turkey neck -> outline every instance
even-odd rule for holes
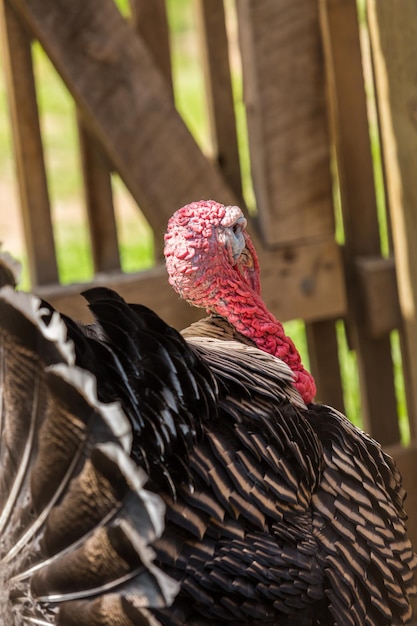
[[[285,333],[282,323],[274,317],[258,294],[243,283],[236,284],[232,290],[228,281],[221,290],[222,295],[216,298],[216,303],[209,309],[228,321],[238,332],[252,340],[258,348],[281,359],[288,364],[295,376],[294,383],[307,405],[313,400],[316,393],[316,385],[313,377],[303,366],[300,355],[293,342]]]

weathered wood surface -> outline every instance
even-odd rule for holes
[[[31,280],[34,285],[57,281],[58,276],[52,227],[43,151],[33,71],[30,34],[7,1],[3,0],[0,3],[1,16],[0,20],[3,30],[5,65],[11,113],[15,154],[17,169],[22,216],[30,268]]]
[[[382,337],[401,326],[401,319],[395,263],[393,258],[386,259],[379,257],[357,257],[355,261],[355,268],[358,281],[358,287],[360,295],[359,299],[361,307],[361,319],[370,335],[374,337]]]
[[[370,256],[374,257],[380,254],[379,229],[376,204],[365,92],[363,77],[356,2],[352,0],[321,0],[320,13],[328,72],[329,96],[332,113],[332,123],[336,152],[345,235],[347,284],[349,305],[349,330],[358,358],[363,412],[365,429],[386,446],[400,441],[390,339],[389,334],[373,338],[364,324],[363,311],[355,264],[355,258]]]
[[[147,47],[121,15],[112,0],[75,0],[65,3],[58,3],[54,0],[10,0],[41,42],[78,104],[90,127],[97,136],[150,224],[157,239],[162,237],[167,221],[173,210],[192,200],[209,196],[227,204],[237,203],[234,196],[215,167],[205,158],[176,110],[166,81],[153,60]]]
[[[320,0],[320,12],[324,46],[328,70],[327,75],[333,126],[336,144],[339,185],[341,189],[343,215],[346,241],[352,256],[380,255],[380,241],[377,214],[375,190],[363,72],[356,4],[355,0]]]
[[[268,307],[280,320],[285,321],[299,317],[308,322],[335,318],[343,316],[346,312],[346,305],[343,272],[340,256],[340,250],[335,242],[321,242],[308,245],[288,246],[272,251],[260,250],[259,258],[261,267],[262,294]],[[290,292],[292,297],[287,297]]]
[[[203,53],[204,69],[212,147],[214,156],[225,179],[239,200],[242,201],[242,188],[235,113],[229,61],[229,49],[223,0],[197,0],[196,5],[199,27],[201,47]]]
[[[147,48],[165,81],[169,96],[174,103],[174,89],[171,60],[171,50],[168,19],[165,0],[154,0],[150,3],[149,0],[129,0],[131,12],[130,21],[135,31]],[[163,242],[162,238],[158,237],[154,239],[154,255],[156,259],[160,261],[163,257]]]
[[[131,9],[131,22],[135,31],[141,38],[148,48],[154,61],[165,79],[166,84],[172,97],[174,96],[171,66],[171,57],[169,35],[169,29],[166,9],[165,0],[129,0],[129,4]]]
[[[262,235],[268,244],[282,244],[314,238],[333,237],[334,227],[330,170],[329,142],[324,83],[324,66],[321,46],[317,3],[306,0],[238,0],[237,5],[243,63],[244,95],[247,112],[252,173]]]
[[[404,358],[407,368],[406,382],[412,434],[417,437],[417,224],[417,187],[416,183],[417,161],[417,89],[416,70],[417,48],[417,4],[413,2],[402,3],[400,11],[395,0],[369,0],[368,11],[378,105],[379,109],[387,191],[390,206],[394,248],[397,270],[399,295],[405,338],[406,351]]]

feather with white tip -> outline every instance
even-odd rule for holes
[[[165,507],[161,499],[144,488],[148,476],[129,457],[132,439],[131,426],[118,403],[104,404],[97,399],[96,380],[92,374],[76,366],[72,342],[67,340],[67,329],[58,314],[50,316],[38,298],[4,287],[0,293],[0,388],[1,392],[0,439],[0,610],[5,626],[25,624],[95,625],[124,624],[157,624],[146,607],[162,607],[170,604],[177,591],[177,584],[155,566],[152,544],[163,532]]]

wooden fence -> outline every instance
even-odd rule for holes
[[[394,453],[408,485],[411,530],[417,543],[417,494],[412,477],[417,470],[416,434],[417,430],[417,253],[414,241],[417,236],[417,92],[414,60],[417,56],[417,4],[405,2],[399,13],[394,0],[368,0],[367,10],[377,112],[383,154],[390,243],[390,256],[382,256],[356,2],[351,0],[236,0],[251,166],[257,213],[251,225],[261,257],[263,292],[268,306],[281,320],[305,319],[311,364],[318,383],[318,397],[344,410],[335,324],[339,318],[345,321],[348,337],[358,356],[364,427]],[[110,173],[117,170],[148,221],[157,241],[161,243],[167,220],[175,209],[193,199],[211,197],[225,203],[244,204],[223,0],[196,0],[215,158],[205,157],[174,106],[170,57],[169,30],[164,0],[130,0],[131,20],[125,20],[112,0],[1,0],[1,15],[21,204],[33,288],[68,314],[84,317],[78,286],[59,286],[56,256],[31,54],[31,39],[39,40],[74,98],[77,107],[86,201],[95,271],[125,297],[150,305],[176,327],[186,326],[198,313],[178,301],[168,286],[159,248],[153,270],[129,275],[121,273]],[[400,332],[412,445],[401,448],[390,336],[394,328]],[[343,218],[344,245],[335,238],[335,199],[339,196]]]

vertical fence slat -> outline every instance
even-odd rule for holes
[[[242,186],[234,104],[229,57],[228,37],[227,35],[223,0],[197,0],[196,5],[201,43],[203,54],[206,87],[208,98],[208,105],[211,134],[214,151],[218,164],[226,180],[238,198],[242,200]]]
[[[378,256],[380,252],[379,232],[368,127],[367,109],[362,69],[357,12],[355,0],[324,0],[320,3],[324,42],[327,58],[330,98],[333,114],[333,126],[345,229],[346,267],[348,279],[348,290],[351,309],[350,313],[351,333],[357,353],[360,374],[362,403],[366,429],[385,446],[400,441],[390,341],[389,335],[373,339],[364,327],[361,312],[355,272],[355,258],[362,256]]]
[[[320,35],[317,3],[305,0],[238,0],[237,6],[243,65],[244,91],[247,114],[252,173],[262,235],[269,245],[279,245],[315,238],[333,237],[334,221],[329,160],[329,142],[324,83],[324,67]]]
[[[131,16],[132,25],[138,34],[146,44],[156,64],[164,77],[173,95],[173,89],[169,29],[166,10],[165,0],[134,0],[130,0]]]
[[[170,38],[169,27],[165,0],[154,0],[150,3],[149,0],[129,0],[131,12],[131,21],[135,31],[149,50],[155,63],[165,80],[169,92],[174,102],[174,86],[172,72]],[[163,238],[155,235],[154,242],[154,253],[156,258],[162,260],[163,258]]]
[[[415,2],[403,3],[400,10],[395,2],[388,0],[371,0],[368,4],[368,14],[375,73],[376,89],[380,119],[386,180],[393,234],[394,251],[396,259],[399,292],[404,330],[403,342],[407,392],[412,436],[417,437],[417,226],[417,190],[416,183],[417,161],[417,97],[416,74],[417,42],[417,7]]]
[[[115,216],[109,163],[102,149],[97,140],[85,124],[79,114],[78,121],[79,141],[84,183],[84,192],[87,211],[94,268],[95,272],[104,272],[120,270],[120,259]]]
[[[7,75],[7,83],[11,114],[18,179],[24,229],[29,262],[31,281],[34,286],[58,281],[58,275],[51,219],[50,208],[35,87],[30,40],[29,35],[7,0],[1,0],[1,19],[5,52],[5,63]]]

